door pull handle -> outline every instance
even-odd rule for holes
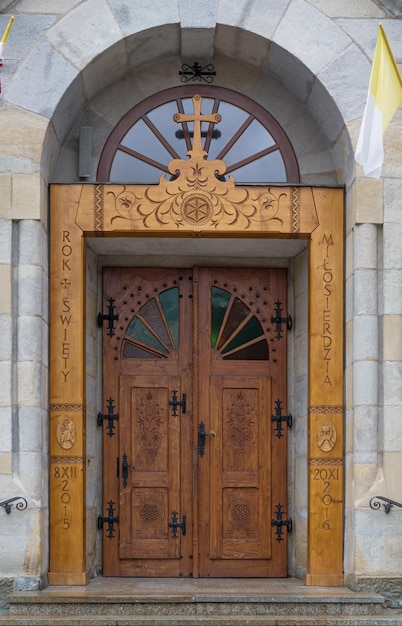
[[[123,488],[127,488],[128,478],[128,469],[133,466],[128,464],[128,461],[126,453],[124,453],[122,459],[122,478]]]
[[[198,432],[198,452],[201,458],[202,457],[203,457],[205,452],[206,436],[215,437],[215,433],[213,431],[207,432],[205,430],[205,425],[202,421],[199,423]]]

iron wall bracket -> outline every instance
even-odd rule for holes
[[[181,71],[178,72],[181,77],[181,82],[186,83],[192,81],[205,82],[209,84],[213,82],[214,77],[216,74],[214,66],[212,64],[208,64],[204,66],[200,66],[199,62],[194,62],[192,66],[186,63],[183,64]]]
[[[12,508],[13,504],[15,504],[16,509],[21,511],[26,509],[27,507],[27,500],[24,498],[20,496],[16,496],[0,502],[0,507],[4,508],[6,513],[10,515]]]
[[[398,502],[382,496],[375,496],[370,499],[370,504],[369,502],[370,507],[374,510],[379,510],[381,507],[381,503],[384,507],[384,511],[388,514],[393,506],[398,506],[396,507],[402,508],[402,503]]]

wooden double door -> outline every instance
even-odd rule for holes
[[[103,489],[103,516],[116,520],[111,525],[103,523],[103,574],[112,576],[195,577],[274,577],[287,576],[287,527],[279,521],[285,520],[287,512],[287,424],[286,381],[286,326],[275,319],[286,315],[286,270],[221,268],[161,269],[105,268],[103,280],[103,312],[111,315],[103,324]]]

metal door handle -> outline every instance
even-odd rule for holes
[[[132,466],[128,464],[128,461],[126,453],[124,453],[122,459],[122,478],[123,488],[127,488],[128,478],[128,469]]]
[[[204,455],[205,451],[205,447],[206,437],[208,436],[215,437],[215,433],[213,431],[207,432],[205,430],[205,425],[202,421],[199,423],[198,432],[198,452],[201,458]]]

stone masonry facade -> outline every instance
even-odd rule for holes
[[[48,184],[77,182],[79,126],[92,126],[92,172],[88,182],[94,182],[101,151],[112,129],[132,107],[157,91],[180,85],[179,70],[184,61],[214,62],[216,72],[215,85],[241,92],[268,110],[285,130],[296,152],[302,184],[345,186],[345,326],[344,371],[345,442],[344,561],[345,584],[355,589],[386,589],[402,586],[402,509],[393,508],[389,514],[369,508],[370,497],[381,495],[402,502],[402,199],[402,106],[396,113],[384,136],[385,159],[380,180],[365,178],[354,158],[379,24],[383,24],[398,64],[402,64],[402,11],[397,0],[277,0],[273,3],[262,0],[153,0],[0,0],[0,36],[12,14],[16,18],[4,50],[4,63],[0,71],[0,312],[0,501],[20,494],[29,501],[26,511],[0,512],[0,607],[13,589],[36,589],[46,585],[48,566],[48,420],[48,329],[49,313],[48,284]],[[307,249],[292,258],[284,246],[282,263],[289,268],[291,306],[297,324],[289,348],[289,404],[296,421],[289,443],[289,507],[296,524],[289,546],[289,575],[302,577],[306,569],[307,539],[306,400],[307,292]],[[101,438],[95,422],[101,395],[101,342],[95,320],[101,292],[100,271],[107,250],[89,245],[87,259],[87,562],[92,576],[101,573],[102,555],[95,522],[101,506]],[[143,254],[143,266],[151,263]]]

